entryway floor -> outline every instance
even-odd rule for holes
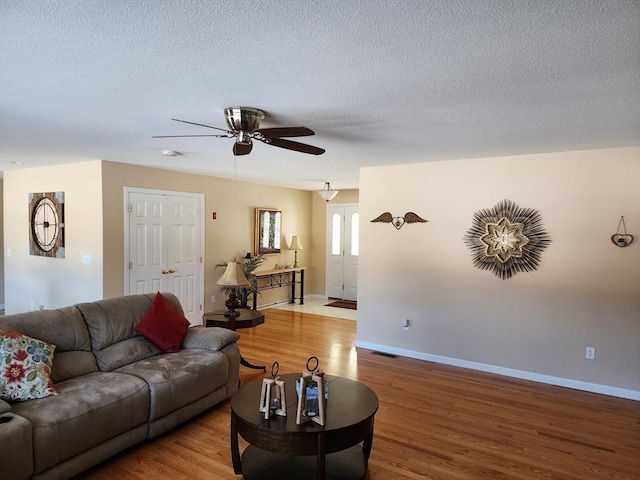
[[[306,296],[303,305],[299,305],[297,300],[295,304],[292,304],[285,302],[263,308],[269,308],[282,309],[292,311],[297,311],[305,313],[325,316],[329,317],[346,319],[351,320],[357,320],[357,311],[342,308],[330,307],[324,306],[332,300],[326,298]]]

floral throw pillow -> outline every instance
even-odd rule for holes
[[[40,340],[35,339],[14,331],[0,329],[0,398],[7,400],[27,400],[41,398],[58,394],[49,377],[50,377],[55,346]]]

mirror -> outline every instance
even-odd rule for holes
[[[280,253],[281,229],[281,222],[282,212],[276,209],[256,208],[255,233],[255,255]]]

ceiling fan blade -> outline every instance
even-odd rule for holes
[[[252,143],[247,144],[236,142],[235,142],[233,147],[233,151],[234,155],[238,156],[242,155],[246,155],[250,153],[252,149]]]
[[[209,134],[207,135],[175,135],[155,136],[151,137],[154,138],[171,138],[190,137],[210,137],[227,138],[235,136],[231,134]]]
[[[308,136],[315,135],[315,132],[308,128],[304,127],[279,127],[275,128],[265,128],[256,130],[257,133],[261,133],[264,137],[269,138],[287,137],[291,137]]]
[[[282,148],[315,155],[320,155],[326,152],[324,149],[310,145],[288,140],[279,138],[269,138],[264,140],[264,143]]]
[[[173,118],[170,120],[188,124],[210,128],[220,130],[228,133],[229,134],[233,135],[235,133],[225,129],[221,128],[203,124],[187,121]]]

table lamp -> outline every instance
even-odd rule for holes
[[[237,297],[235,289],[250,286],[250,282],[246,278],[243,272],[242,264],[235,262],[229,262],[225,271],[221,278],[216,283],[220,286],[229,287],[229,296],[225,303],[227,310],[224,314],[225,317],[235,317],[240,314],[235,309],[240,305],[240,301]]]
[[[294,263],[293,268],[298,268],[297,259],[297,251],[303,249],[297,235],[294,235],[292,238],[290,249],[295,251],[294,252]]]

